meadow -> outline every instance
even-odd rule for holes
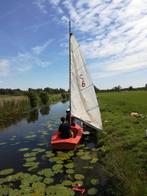
[[[104,129],[102,133],[97,134],[99,144],[103,149],[103,153],[101,161],[109,175],[114,179],[113,183],[112,194],[114,191],[115,195],[121,195],[121,193],[124,195],[146,195],[146,185],[147,181],[146,174],[147,164],[146,166],[147,154],[146,152],[147,148],[147,138],[145,135],[145,131],[147,128],[147,91],[131,91],[127,92],[114,92],[100,93],[98,94],[100,106],[103,122],[103,127]],[[138,117],[133,117],[129,114],[132,112],[136,112],[140,113]]]

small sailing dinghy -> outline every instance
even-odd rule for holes
[[[86,64],[82,56],[80,49],[80,47],[76,39],[72,33],[70,33],[69,36],[69,74],[70,104],[70,108],[71,116],[72,116],[82,121],[86,124],[98,130],[102,129],[102,124],[100,112],[98,103],[93,84],[90,77],[86,67]],[[73,149],[75,148],[77,144],[79,144],[82,137],[83,132],[83,128],[76,124],[75,126],[71,126],[71,130],[73,131],[74,135],[74,137],[66,139],[61,139],[58,130],[54,133],[51,139],[51,144],[53,148],[53,149],[64,150],[68,150]]]

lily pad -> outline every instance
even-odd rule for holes
[[[65,187],[62,185],[57,185],[53,186],[48,186],[46,190],[46,194],[48,195],[52,195],[61,196],[62,195],[67,196],[71,196],[75,195],[74,191]]]
[[[88,194],[91,195],[96,195],[97,191],[97,189],[95,188],[91,188],[88,190]]]
[[[61,164],[55,164],[52,169],[55,171],[59,170],[63,168],[63,165]]]
[[[25,159],[27,162],[31,162],[36,161],[36,157],[29,157]]]
[[[69,180],[65,180],[61,183],[65,186],[70,186],[74,183],[73,182]]]
[[[32,157],[36,156],[37,152],[32,152],[30,153],[25,153],[24,156],[25,158]]]
[[[73,163],[69,163],[64,166],[69,169],[70,169],[74,168],[74,164]]]
[[[66,173],[70,174],[74,174],[76,172],[72,169],[68,169],[67,168]]]
[[[28,148],[22,148],[18,150],[18,151],[22,152],[27,151],[30,149]]]
[[[52,178],[45,178],[43,182],[48,185],[49,184],[53,183],[54,181],[54,179]]]
[[[26,163],[22,165],[25,167],[30,167],[37,168],[39,164],[38,162],[26,162]]]
[[[85,178],[84,177],[82,174],[75,174],[74,178],[77,180],[81,180]]]
[[[54,176],[54,172],[49,168],[45,168],[47,169],[44,169],[38,172],[39,175],[42,175],[49,178],[53,176]]]
[[[48,150],[45,154],[45,156],[48,158],[56,156],[55,155],[53,152],[49,151]]]
[[[44,135],[48,135],[48,131],[42,131],[41,134]]]
[[[33,135],[29,135],[24,138],[28,139],[33,139],[37,136],[34,134]]]
[[[96,158],[93,158],[90,162],[90,163],[95,164],[98,160],[98,158],[94,157]]]
[[[0,142],[0,145],[5,145],[7,143],[5,142]]]
[[[14,172],[14,169],[13,168],[10,168],[6,169],[0,170],[0,174],[1,176],[10,174]]]
[[[73,185],[77,185],[77,184],[82,186],[83,184],[83,182],[79,180],[75,181],[71,184]]]
[[[91,179],[91,181],[90,181],[92,185],[97,185],[99,182],[99,180],[94,178],[95,179]]]
[[[38,153],[46,151],[45,149],[40,148],[36,148],[31,151],[34,152]]]
[[[81,159],[86,160],[90,160],[92,158],[87,154],[83,156],[82,155]]]

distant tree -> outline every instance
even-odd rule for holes
[[[39,98],[37,94],[37,93],[31,91],[31,92],[28,93],[28,97],[30,102],[31,107],[33,107],[33,108],[38,106],[39,102]]]
[[[128,89],[129,91],[133,90],[133,87],[131,85]]]
[[[145,89],[147,89],[147,84],[145,84]]]
[[[112,89],[115,91],[121,91],[122,87],[119,85],[115,87]]]
[[[46,91],[42,91],[39,96],[40,96],[41,102],[41,103],[45,104],[44,105],[48,103],[49,99],[48,93]]]

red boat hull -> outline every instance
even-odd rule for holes
[[[71,129],[74,134],[74,137],[66,139],[64,139],[60,138],[59,133],[57,130],[52,136],[51,139],[51,144],[53,148],[53,149],[58,150],[71,150],[75,148],[78,143],[79,145],[83,132],[83,128],[81,128],[77,123],[75,126],[71,126]]]

